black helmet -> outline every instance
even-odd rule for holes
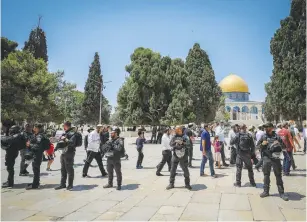
[[[9,129],[9,133],[10,135],[20,133],[21,128],[19,126],[15,125],[14,125]]]

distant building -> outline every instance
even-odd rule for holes
[[[249,97],[250,93],[247,83],[240,77],[234,74],[230,74],[223,79],[219,84],[222,90],[222,91],[226,98],[225,103],[225,107],[226,111],[230,113],[230,120],[255,120],[264,121],[264,113],[263,102],[253,101],[249,101]]]

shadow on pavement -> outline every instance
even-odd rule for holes
[[[124,185],[120,188],[122,188],[122,190],[134,190],[138,189],[140,184],[126,184],[128,185]]]
[[[156,169],[156,167],[144,167],[141,169]]]
[[[94,189],[94,188],[99,186],[97,184],[93,184],[91,185],[78,185],[74,186],[72,190],[70,191],[81,191]]]
[[[290,173],[290,177],[294,176],[305,177],[306,177],[306,174]]]
[[[300,201],[304,198],[307,197],[303,195],[295,192],[285,192],[285,194],[287,194],[290,202],[291,201]],[[273,196],[279,197],[279,194],[277,193],[270,195]]]
[[[207,186],[203,184],[193,184],[192,186],[191,184],[192,190],[193,191],[198,191],[207,189]]]
[[[40,185],[39,189],[37,190],[44,189],[51,189],[56,187],[57,186],[59,185],[57,184],[43,184],[45,185]],[[13,188],[12,189],[12,190],[17,189],[24,189],[31,183],[22,183],[18,184],[15,184]]]
[[[226,174],[216,174],[218,173],[214,174],[218,177],[216,178],[221,178],[226,176],[230,176]]]

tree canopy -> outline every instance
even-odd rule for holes
[[[306,0],[293,0],[291,6],[290,15],[280,22],[281,26],[275,33],[270,45],[271,53],[273,56],[273,63],[274,67],[270,82],[266,84],[265,88],[267,93],[265,108],[265,115],[270,120],[278,120],[280,116],[284,119],[302,119],[306,118],[306,6]]]
[[[16,52],[15,51],[18,46],[18,43],[10,40],[4,37],[1,37],[1,60],[5,59],[6,57],[7,59],[8,54],[12,52]]]
[[[172,59],[167,56],[164,57],[150,49],[141,47],[136,49],[131,56],[131,63],[125,67],[129,75],[119,91],[117,98],[118,105],[117,110],[117,114],[124,123],[129,124],[178,124],[191,121],[195,121],[199,123],[202,121],[210,121],[214,119],[216,111],[218,107],[221,92],[215,80],[215,77],[208,57],[204,50],[200,48],[199,44],[195,44],[192,50],[191,49],[186,62],[180,59]],[[199,62],[203,66],[197,70],[193,69]],[[202,113],[198,110],[202,108]],[[201,108],[197,109],[198,104]]]

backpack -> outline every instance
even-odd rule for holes
[[[48,138],[44,135],[43,135],[41,143],[42,143],[43,150],[46,151],[50,148],[50,143],[51,143],[49,139],[50,138]]]
[[[253,141],[253,140],[250,134],[246,133],[239,133],[239,146],[238,146],[240,150],[247,151],[251,149],[251,141]]]
[[[76,147],[78,147],[82,146],[82,142],[83,142],[82,138],[82,134],[78,132],[77,131],[74,135],[76,138]]]

